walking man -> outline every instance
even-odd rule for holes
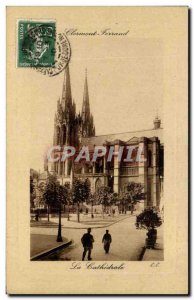
[[[110,245],[112,241],[112,238],[110,234],[109,235],[109,230],[106,230],[106,232],[103,237],[102,242],[103,244],[104,242],[104,249],[106,254],[110,253],[109,252]]]
[[[82,257],[82,261],[84,261],[87,251],[88,253],[88,260],[92,260],[91,255],[91,253],[93,246],[94,239],[92,235],[91,234],[91,228],[88,228],[88,232],[83,235],[81,239],[82,244],[84,249]]]

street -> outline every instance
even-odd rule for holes
[[[129,215],[127,218],[106,228],[93,228],[91,233],[93,236],[95,241],[93,245],[92,256],[92,260],[97,261],[134,261],[138,260],[143,247],[145,244],[146,230],[136,230],[135,223],[136,217]],[[72,245],[65,249],[54,255],[54,258],[50,257],[47,259],[52,260],[52,259],[59,260],[67,260],[80,261],[82,258],[83,249],[81,241],[81,236],[88,230],[84,229],[62,228],[62,234],[65,238],[72,239],[73,241]],[[109,254],[105,254],[103,249],[102,238],[104,234],[106,229],[108,229],[112,237],[112,242]],[[41,228],[33,227],[31,229],[31,233],[38,234],[46,234],[50,235],[57,234],[57,228]]]

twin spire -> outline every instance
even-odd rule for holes
[[[95,134],[95,128],[93,122],[93,116],[90,112],[89,94],[88,89],[87,71],[87,69],[86,68],[85,76],[84,91],[82,107],[82,111],[81,115],[83,124],[82,129],[82,135],[83,137],[94,136]]]
[[[87,74],[87,68],[86,71],[85,79],[84,88],[84,93],[83,97],[82,110],[82,118],[83,122],[87,122],[88,119],[89,121],[90,116],[90,112],[89,95],[88,89]]]
[[[68,112],[70,109],[71,111],[72,106],[75,106],[75,103],[72,104],[72,100],[71,87],[70,76],[69,67],[67,64],[66,70],[65,68],[63,87],[62,90],[62,98],[61,103],[63,111]],[[90,116],[90,111],[89,94],[88,89],[87,74],[87,70],[86,68],[85,74],[84,93],[83,97],[82,110],[82,118],[83,122],[85,122],[89,120]]]
[[[62,91],[62,98],[61,102],[63,111],[67,112],[71,109],[72,105],[72,100],[71,87],[70,78],[69,67],[68,64],[65,70],[64,77],[64,79]]]
[[[57,109],[58,115],[63,121],[63,123],[65,123],[70,122],[72,127],[73,126],[78,123],[80,127],[79,131],[83,137],[87,137],[95,135],[95,130],[93,122],[93,117],[90,111],[89,95],[88,88],[87,70],[86,69],[85,77],[84,90],[82,106],[81,115],[76,116],[76,106],[74,101],[72,101],[71,85],[69,68],[68,64],[66,68],[65,67],[63,86],[62,91],[62,95],[61,102],[59,98],[59,100],[57,105]]]

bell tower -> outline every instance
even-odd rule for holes
[[[77,147],[81,143],[82,137],[89,137],[95,135],[95,130],[93,117],[90,111],[89,95],[88,88],[87,72],[86,70],[85,78],[83,100],[81,113],[76,114],[76,104],[72,99],[71,84],[69,66],[67,65],[64,72],[64,77],[62,91],[61,99],[59,98],[57,102],[57,111],[54,118],[54,127],[53,146],[61,146],[63,150],[63,146],[72,146]],[[63,162],[59,161],[52,163],[51,169],[61,178],[70,177],[72,164],[72,160],[67,160]]]

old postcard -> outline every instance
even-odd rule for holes
[[[188,7],[7,7],[7,294],[188,294],[188,156]]]

